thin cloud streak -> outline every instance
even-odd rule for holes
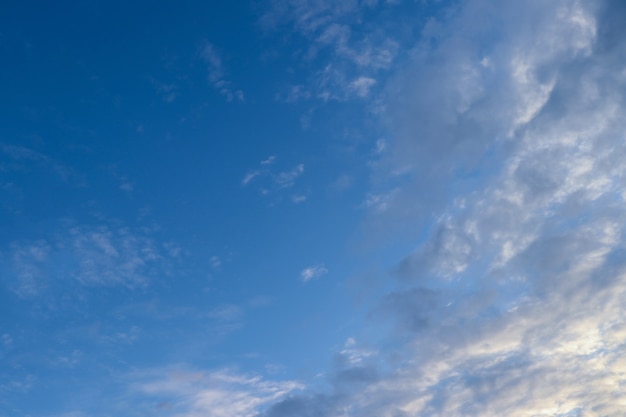
[[[163,408],[171,409],[178,417],[196,417],[209,415],[216,417],[230,417],[234,416],[249,417],[258,416],[258,409],[269,403],[273,402],[302,387],[299,383],[292,381],[275,382],[267,381],[257,376],[240,374],[227,369],[223,370],[207,372],[199,370],[192,370],[182,366],[153,370],[129,375],[130,383],[129,391],[152,399],[158,403],[163,404]]]
[[[208,80],[214,88],[230,102],[236,100],[240,102],[245,102],[244,94],[242,90],[234,88],[231,81],[226,79],[226,72],[222,56],[211,42],[205,41],[200,52],[200,58],[204,61],[207,66],[208,74]]]

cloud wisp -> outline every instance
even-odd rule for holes
[[[191,370],[181,366],[167,369],[149,371],[131,375],[131,392],[142,395],[151,400],[152,409],[160,409],[168,414],[183,417],[209,416],[220,417],[230,417],[234,416],[249,417],[258,416],[258,410],[295,390],[300,389],[301,385],[293,381],[273,382],[262,379],[261,377],[237,373],[230,370],[207,372]]]
[[[276,185],[280,188],[288,188],[293,187],[297,178],[301,176],[304,172],[304,164],[300,164],[291,170],[280,172],[274,176],[274,181]]]
[[[22,297],[30,297],[38,295],[49,288],[77,284],[89,287],[104,286],[123,286],[131,288],[145,286],[156,270],[166,267],[168,261],[176,257],[164,247],[160,247],[149,234],[123,227],[72,225],[65,230],[51,236],[32,241],[15,241],[3,252],[0,261],[6,284],[16,293]]]
[[[268,195],[271,193],[278,193],[293,188],[300,177],[304,174],[305,170],[304,164],[300,163],[291,169],[281,171],[273,169],[276,160],[276,156],[272,155],[260,162],[257,168],[249,170],[244,176],[241,181],[242,187],[246,187],[255,182],[261,183],[259,190],[262,195]],[[291,201],[295,204],[303,203],[307,198],[306,194],[298,193],[292,194]]]
[[[226,78],[226,71],[224,66],[223,57],[212,43],[205,41],[200,52],[200,57],[207,67],[208,73],[208,79],[211,84],[219,93],[225,97],[228,102],[237,101],[242,102],[246,101],[242,90],[234,88],[231,81]]]
[[[326,60],[321,69],[316,70],[306,85],[291,85],[281,97],[288,102],[313,98],[323,101],[343,101],[353,99],[366,99],[371,96],[370,92],[377,83],[381,75],[391,67],[398,53],[399,43],[389,35],[390,31],[364,25],[363,15],[367,13],[376,13],[394,6],[391,2],[363,1],[327,1],[292,0],[288,1],[271,1],[266,13],[262,15],[260,22],[262,27],[272,30],[278,26],[289,25],[293,31],[307,40],[309,46],[302,58],[305,63],[315,62],[319,57],[330,53],[333,58]]]
[[[303,283],[306,283],[319,278],[327,274],[328,270],[324,264],[317,264],[305,268],[300,272],[300,278]]]

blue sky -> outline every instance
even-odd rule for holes
[[[200,417],[617,416],[626,410],[626,315],[625,181],[626,177],[626,6],[619,0],[498,1],[494,0],[248,0],[227,2],[4,2],[0,9],[1,96],[0,109],[0,417],[62,417],[155,416]]]

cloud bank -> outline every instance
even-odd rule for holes
[[[384,211],[379,204],[369,204],[372,220],[379,225],[419,231],[433,215],[437,220],[430,234],[395,267],[395,288],[378,300],[371,316],[395,323],[390,335],[397,347],[383,350],[368,365],[344,363],[329,376],[330,386],[326,391],[306,392],[286,398],[261,415],[268,417],[291,416],[598,416],[621,415],[626,408],[625,315],[626,290],[625,221],[626,43],[622,24],[626,9],[620,2],[565,1],[543,2],[473,0],[457,3],[444,18],[428,22],[405,67],[398,71],[388,87],[387,110],[383,116],[391,134],[389,145],[373,169],[377,184],[371,195],[384,195]],[[345,374],[353,375],[349,383],[336,383]]]

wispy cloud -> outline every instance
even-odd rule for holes
[[[314,97],[323,101],[335,100],[340,101],[356,98],[367,98],[381,73],[389,69],[394,61],[399,49],[399,43],[388,35],[390,31],[374,30],[363,24],[363,15],[374,10],[383,10],[393,6],[391,2],[363,1],[328,1],[292,0],[283,2],[275,1],[271,2],[267,12],[261,17],[261,25],[268,29],[288,25],[294,31],[309,41],[309,48],[303,60],[308,63],[314,61],[320,56],[328,56],[322,52],[330,51],[331,55],[330,59],[324,58],[320,65],[322,69],[316,71],[309,81],[308,85],[293,85],[288,87],[286,92],[278,96],[286,101],[290,102]]]
[[[291,199],[294,204],[300,204],[306,201],[307,199],[306,195],[299,194],[295,194],[293,195],[292,195]]]
[[[222,263],[221,259],[217,256],[211,256],[211,258],[209,259],[211,266],[214,270],[218,270],[221,268],[222,264]]]
[[[324,264],[319,264],[310,266],[302,270],[300,274],[300,279],[305,283],[319,278],[327,274],[328,270]]]
[[[390,206],[393,202],[394,195],[398,192],[395,188],[391,190],[380,194],[369,194],[364,201],[363,206],[371,210],[376,213],[383,213],[387,211]]]
[[[224,337],[242,328],[244,324],[245,311],[243,307],[233,304],[223,304],[209,311],[208,317],[211,321],[212,331],[215,336]]]
[[[276,159],[276,155],[270,155],[265,159],[259,162],[258,167],[247,172],[243,178],[241,182],[242,186],[245,186],[252,182],[255,178],[271,175],[271,166],[275,163]]]
[[[376,84],[376,80],[372,78],[368,77],[361,76],[349,84],[348,88],[352,91],[358,96],[362,98],[368,96],[371,88]]]
[[[214,309],[209,313],[209,317],[222,321],[235,321],[241,319],[244,313],[242,308],[238,306],[234,305],[224,305]]]
[[[156,90],[157,94],[161,97],[164,102],[168,103],[172,103],[179,95],[179,88],[177,84],[171,83],[164,83],[157,80],[153,78],[149,79]]]
[[[235,100],[242,102],[245,102],[244,94],[242,90],[234,88],[231,81],[227,80],[226,73],[222,56],[215,46],[211,42],[205,41],[201,49],[200,54],[201,59],[206,63],[208,71],[208,79],[215,89],[226,98],[228,102]]]
[[[339,352],[345,360],[350,366],[355,366],[363,364],[368,358],[375,356],[379,353],[372,350],[366,349],[359,347],[357,341],[353,338],[348,338],[345,343],[343,348]]]
[[[292,187],[295,183],[296,179],[301,176],[304,172],[304,164],[300,164],[293,169],[289,171],[280,172],[274,176],[274,180],[276,184],[279,188],[288,188]]]
[[[244,186],[248,185],[251,182],[257,177],[262,174],[261,171],[255,170],[251,171],[249,171],[244,177],[240,183]]]
[[[193,417],[203,415],[208,415],[216,417],[253,417],[258,416],[259,410],[269,404],[286,396],[295,390],[302,388],[299,383],[292,381],[282,381],[278,382],[266,380],[258,376],[241,374],[227,370],[211,371],[205,372],[177,367],[132,374],[131,393],[142,395],[167,408],[180,417]]]
[[[266,166],[270,165],[274,163],[276,159],[276,156],[274,155],[270,155],[269,157],[264,160],[263,159],[260,163],[262,166]]]
[[[66,230],[58,232],[52,236],[29,242],[22,241],[12,243],[7,250],[3,251],[2,266],[6,278],[15,292],[23,297],[34,296],[50,287],[67,285],[73,282],[88,286],[110,286],[119,285],[134,287],[146,285],[159,266],[164,267],[172,256],[165,245],[159,245],[149,234],[128,228],[105,226],[88,226],[70,225]]]
[[[4,268],[6,272],[5,279],[12,283],[12,287],[17,294],[23,297],[36,295],[46,286],[45,273],[45,265],[52,247],[44,240],[38,240],[38,241],[26,243],[13,243],[9,251],[4,258],[6,263]]]
[[[11,347],[13,343],[13,339],[11,335],[7,333],[3,333],[1,338],[3,345],[8,348],[9,347]]]
[[[4,143],[0,142],[0,171],[9,172],[17,174],[40,169],[51,173],[62,181],[81,187],[85,185],[85,179],[71,167],[53,158],[42,151],[23,146]]]
[[[278,171],[274,168],[276,161],[276,156],[272,155],[260,162],[257,168],[249,170],[241,181],[241,185],[245,187],[253,182],[258,181],[262,184],[260,190],[261,194],[265,195],[269,195],[273,192],[279,192],[284,189],[289,189],[293,187],[304,172],[304,164],[299,164],[287,171]],[[306,195],[299,193],[292,194],[291,201],[295,204],[303,203],[306,199]]]
[[[30,391],[36,383],[38,379],[35,375],[28,374],[23,377],[5,381],[0,385],[0,393],[3,393],[5,395],[9,395],[17,393],[26,393]]]
[[[331,184],[332,188],[338,192],[342,192],[347,190],[351,188],[356,180],[350,175],[346,174],[342,174]]]

